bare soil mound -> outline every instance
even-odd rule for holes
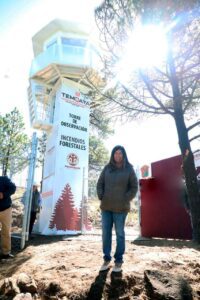
[[[102,263],[101,237],[98,233],[91,235],[82,235],[74,237],[48,236],[35,236],[33,240],[30,240],[24,250],[20,251],[17,242],[13,243],[14,247],[15,259],[0,261],[0,299],[89,299],[93,300],[98,299],[150,299],[154,300],[159,299],[192,299],[180,295],[180,298],[175,297],[173,293],[165,289],[162,296],[162,289],[159,290],[160,283],[155,280],[155,272],[151,284],[151,294],[148,290],[148,285],[145,280],[145,275],[152,273],[154,271],[159,272],[159,277],[163,274],[168,275],[168,280],[161,278],[156,278],[167,288],[170,284],[170,277],[180,276],[191,288],[193,300],[200,299],[200,246],[196,245],[191,241],[185,241],[154,239],[139,241],[133,241],[130,236],[126,243],[126,253],[124,259],[123,272],[118,274],[112,273],[112,268],[105,272],[98,272]],[[20,279],[25,272],[28,282],[22,289],[23,284],[19,285]],[[37,287],[32,290],[28,289],[27,285]],[[10,292],[11,288],[16,285],[14,292]],[[115,246],[115,241],[113,241],[113,250]],[[8,284],[5,288],[5,280]]]

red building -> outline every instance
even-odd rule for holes
[[[152,178],[140,179],[141,199],[141,235],[144,237],[153,237],[181,239],[192,239],[192,232],[190,218],[183,204],[183,201],[181,195],[181,167],[182,161],[181,156],[176,156],[174,157],[155,162],[151,164],[151,170]]]

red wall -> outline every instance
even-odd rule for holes
[[[181,175],[181,156],[174,157],[159,161],[151,164],[152,174],[152,178],[148,179],[140,179],[141,195],[141,235],[144,237],[155,237],[181,239],[192,239],[192,230],[189,216],[184,207],[181,201],[180,185]]]

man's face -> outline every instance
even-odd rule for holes
[[[114,161],[117,163],[122,163],[123,161],[123,155],[121,150],[117,150],[116,152],[115,150],[114,157]]]
[[[33,185],[33,191],[37,190],[37,185]]]

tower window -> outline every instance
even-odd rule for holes
[[[87,42],[87,41],[83,39],[79,39],[67,38],[63,37],[62,36],[61,41],[63,45],[72,46],[81,47],[85,47]]]

